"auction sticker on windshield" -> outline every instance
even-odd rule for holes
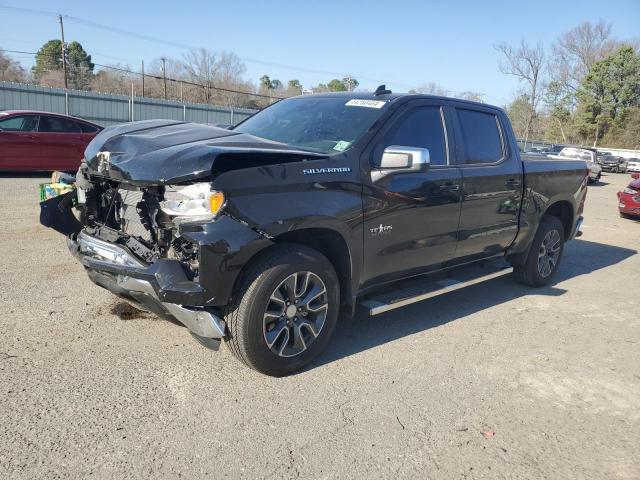
[[[350,142],[341,140],[337,142],[333,149],[339,151],[343,151],[347,149],[350,145],[351,144]]]
[[[344,105],[349,106],[356,106],[372,108],[381,108],[387,102],[383,101],[374,100],[360,99],[351,99]]]

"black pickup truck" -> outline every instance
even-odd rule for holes
[[[306,365],[328,345],[339,314],[352,315],[359,303],[375,314],[508,273],[535,288],[549,283],[558,268],[565,242],[580,234],[588,171],[584,161],[521,157],[508,118],[500,108],[468,101],[423,95],[394,94],[382,86],[373,93],[314,94],[280,101],[230,129],[166,120],[143,121],[106,128],[89,144],[72,193],[42,203],[41,222],[67,235],[70,251],[81,261],[93,282],[142,308],[182,322],[201,343],[216,350],[223,339],[237,357],[251,367],[270,375],[286,375]]]

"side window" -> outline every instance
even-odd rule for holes
[[[478,111],[462,109],[456,109],[458,117],[465,149],[464,154],[464,163],[470,164],[481,163],[494,163],[502,159],[503,155],[503,147],[497,118],[495,114]]]
[[[18,116],[7,118],[9,119],[0,120],[0,129],[8,131],[14,131],[31,132],[36,131],[38,124],[38,116],[30,115],[26,116]]]
[[[42,116],[40,121],[39,132],[56,133],[79,133],[81,132],[80,128],[77,123],[63,118],[47,116]]]
[[[434,106],[418,107],[405,114],[400,120],[396,122],[392,128],[385,136],[381,146],[376,151],[381,155],[384,148],[393,145],[423,148],[428,148],[430,155],[430,161],[432,165],[447,165],[447,154],[445,137],[443,125],[443,121],[440,107]]]
[[[93,133],[99,130],[98,129],[98,128],[92,125],[78,122],[79,125],[83,133]]]

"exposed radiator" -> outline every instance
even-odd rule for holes
[[[151,242],[152,240],[151,232],[146,229],[137,210],[137,205],[143,200],[143,192],[139,191],[119,189],[119,193],[122,199],[122,209],[120,213],[123,221],[123,232],[129,235],[141,238],[143,241]]]

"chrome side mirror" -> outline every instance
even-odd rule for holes
[[[424,148],[413,147],[392,145],[384,149],[380,159],[373,166],[371,175],[374,182],[385,176],[394,173],[405,173],[427,171],[430,164],[430,154],[428,149]]]

